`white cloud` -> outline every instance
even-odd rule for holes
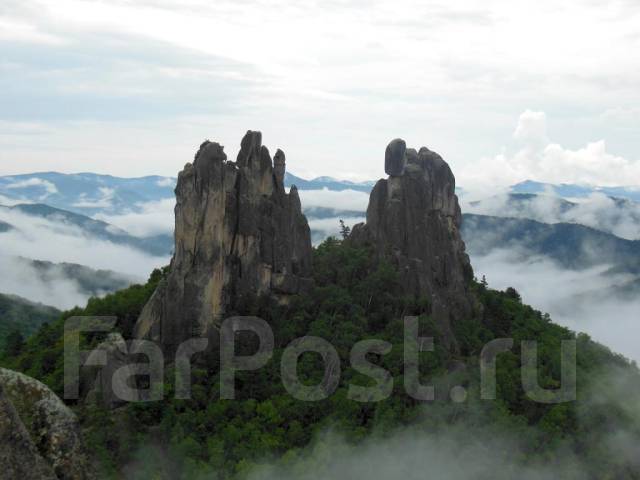
[[[596,192],[585,198],[573,199],[574,205],[570,209],[564,200],[552,194],[546,194],[538,195],[531,200],[514,201],[508,194],[494,195],[479,201],[472,201],[466,196],[462,198],[461,205],[463,212],[494,216],[532,219],[544,223],[576,223],[611,233],[619,237],[631,240],[640,239],[640,204],[629,201],[617,201],[602,193]]]
[[[434,404],[424,410],[437,409],[438,415],[445,416],[450,410],[452,418],[461,417],[441,426],[427,412],[425,422],[418,418],[409,426],[380,434],[376,432],[361,442],[350,441],[334,432],[326,432],[314,440],[309,448],[275,463],[268,459],[249,470],[248,480],[317,480],[350,479],[385,480],[393,479],[412,480],[436,479],[459,480],[492,478],[496,479],[545,480],[589,478],[589,464],[575,452],[568,442],[559,441],[554,444],[553,454],[545,457],[529,454],[534,440],[542,433],[533,426],[497,425],[487,425],[487,419],[493,415],[477,407],[463,407],[464,413],[454,414],[455,409],[449,405]],[[633,456],[626,457],[627,452],[638,453],[636,446],[621,446],[621,440],[635,438],[633,431],[638,412],[631,408],[630,427],[611,435],[604,435],[599,439],[600,447],[615,459],[628,458],[631,465],[637,464]],[[626,410],[623,400],[630,389],[620,386],[610,392],[618,395],[607,399],[607,403]],[[601,392],[594,392],[584,401],[604,400]],[[596,449],[596,444],[585,438],[584,445]],[[582,424],[583,420],[580,414],[575,422]]]
[[[525,303],[532,305],[537,309],[549,313],[555,322],[577,331],[589,333],[593,339],[634,360],[640,361],[640,347],[637,342],[640,335],[640,298],[632,299],[613,295],[609,289],[618,285],[623,285],[632,278],[627,274],[613,275],[608,272],[609,266],[603,265],[588,269],[575,271],[561,268],[549,259],[518,250],[508,250],[502,249],[493,251],[487,255],[471,255],[472,264],[477,278],[485,275],[491,288],[504,289],[510,286],[519,291]]]
[[[640,120],[640,107],[616,107],[614,108],[610,108],[603,112],[601,116],[604,121],[611,122],[609,121],[619,122],[623,124],[633,125],[637,124]]]
[[[66,39],[64,49],[41,45],[25,51],[9,42],[1,54],[3,121],[43,122],[50,131],[34,138],[0,137],[0,169],[44,169],[106,171],[123,175],[154,174],[174,175],[205,137],[235,147],[246,128],[262,129],[268,145],[283,148],[296,165],[295,172],[376,178],[382,174],[386,142],[399,135],[415,146],[425,145],[441,153],[458,173],[481,157],[499,150],[516,114],[529,106],[549,112],[563,112],[551,131],[563,145],[585,145],[590,138],[608,138],[617,153],[638,147],[634,131],[620,132],[601,118],[600,112],[640,102],[637,86],[640,61],[630,37],[638,31],[629,3],[574,0],[557,7],[541,1],[524,10],[510,0],[490,0],[479,7],[474,1],[377,0],[370,2],[320,2],[278,1],[276,8],[266,2],[215,1],[105,2],[94,0],[24,0],[21,17],[11,22],[38,26],[37,30]]]
[[[64,45],[64,39],[58,36],[39,30],[37,26],[14,19],[0,16],[0,40],[7,41],[51,45]]]
[[[527,180],[533,180],[552,183],[569,183],[604,186],[612,186],[640,184],[640,160],[627,159],[609,152],[604,140],[593,141],[578,149],[566,148],[559,144],[546,142],[546,116],[540,112],[526,111],[521,115],[514,135],[524,143],[523,147],[512,154],[505,152],[491,158],[484,158],[473,165],[458,172],[459,181],[466,189],[485,188],[489,185],[494,186],[504,186]]]
[[[167,177],[161,179],[157,181],[157,185],[161,187],[171,187],[171,188],[175,187],[176,183],[176,178]]]
[[[135,209],[125,213],[114,215],[102,213],[94,215],[94,218],[116,226],[135,236],[145,237],[162,234],[172,234],[174,227],[174,217],[175,199],[169,198],[156,201],[138,204],[135,205]]]
[[[0,206],[13,206],[18,204],[31,203],[31,202],[25,199],[17,198],[11,198],[1,195],[0,196]]]
[[[61,275],[49,282],[43,281],[37,271],[27,261],[17,258],[0,255],[0,268],[3,273],[0,277],[0,292],[7,294],[17,295],[31,301],[45,304],[61,309],[68,309],[77,306],[84,305],[87,299],[87,295],[82,293],[80,287],[76,282]]]
[[[332,191],[326,188],[319,190],[298,190],[303,208],[316,207],[323,207],[342,210],[362,211],[366,211],[369,199],[369,194],[353,190]]]
[[[52,306],[63,310],[85,305],[90,295],[75,279],[69,277],[59,265],[54,265],[48,268],[45,273],[39,270],[27,259],[8,256],[0,253],[0,270],[2,274],[0,278],[0,293],[17,295],[30,301]],[[142,279],[140,278],[129,277],[130,284]],[[102,295],[108,292],[96,291],[96,295]],[[0,244],[2,244],[2,237],[0,237]]]
[[[151,256],[129,247],[85,235],[81,230],[52,218],[44,218],[29,216],[17,211],[0,209],[0,220],[18,227],[0,235],[0,249],[4,255],[21,257],[60,263],[64,262],[81,264],[96,269],[110,270],[134,276],[146,278],[153,269],[168,263],[169,258]]]
[[[79,208],[108,208],[112,206],[115,193],[114,189],[106,187],[99,187],[99,196],[93,199],[87,198],[87,195],[85,193],[81,194],[79,199],[71,205],[74,207]]]
[[[47,198],[45,197],[52,194],[58,193],[57,187],[49,181],[43,179],[37,178],[30,178],[23,180],[16,180],[4,186],[4,188],[9,189],[16,189],[16,190],[33,187],[42,187],[46,192],[43,198]]]
[[[346,226],[350,228],[354,225],[365,221],[365,216],[360,217],[337,217],[318,219],[311,218],[308,220],[309,226],[313,234],[313,243],[318,244],[329,236],[340,237],[340,225],[339,221],[343,220]]]
[[[529,110],[527,110],[520,115],[516,129],[514,133],[514,138],[528,144],[531,143],[548,143],[547,130],[547,125],[546,114],[543,112],[536,112]]]

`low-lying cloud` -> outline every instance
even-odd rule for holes
[[[607,265],[578,270],[564,269],[548,258],[532,255],[517,249],[496,249],[485,255],[470,255],[476,276],[480,279],[484,274],[491,288],[502,289],[513,286],[521,295],[524,302],[550,314],[553,321],[577,331],[588,333],[593,339],[634,360],[640,361],[640,347],[636,341],[640,336],[640,298],[621,294],[621,288],[633,278],[627,274],[612,275]]]
[[[54,281],[44,282],[36,275],[22,264],[8,261],[7,257],[20,257],[47,261],[55,263],[73,263],[87,266],[96,269],[109,270],[142,279],[146,278],[153,269],[167,264],[170,258],[152,256],[132,248],[89,236],[79,228],[49,218],[33,217],[14,210],[0,209],[0,219],[16,227],[0,235],[0,244],[4,259],[0,289],[4,293],[12,293],[50,305],[66,308],[85,301],[87,297],[86,293],[81,295],[77,283],[64,278],[58,278]]]
[[[353,479],[384,480],[392,479],[415,480],[433,479],[464,480],[475,478],[545,480],[587,478],[586,473],[575,458],[567,455],[562,464],[551,462],[547,464],[519,465],[516,459],[523,455],[518,447],[521,441],[513,436],[490,429],[480,430],[470,426],[464,429],[453,427],[434,433],[415,427],[400,431],[389,437],[369,439],[357,447],[336,435],[327,435],[319,441],[309,455],[287,466],[266,466],[255,470],[248,478],[252,480],[310,480]]]
[[[366,211],[369,200],[369,194],[353,190],[332,191],[325,188],[320,190],[299,190],[301,202],[303,208],[316,207],[323,207],[341,210],[345,210]]]
[[[312,235],[312,240],[315,246],[330,236],[340,238],[341,230],[340,220],[342,220],[347,227],[351,228],[356,224],[366,221],[364,216],[359,217],[355,216],[351,217],[341,217],[324,218],[309,218],[308,220]]]
[[[107,209],[112,207],[115,193],[114,189],[107,187],[99,187],[97,197],[93,198],[87,198],[87,195],[83,193],[78,200],[71,205],[76,208],[103,208]]]
[[[0,270],[2,274],[0,278],[0,292],[7,294],[17,295],[33,302],[49,305],[62,310],[85,305],[90,296],[95,295],[101,296],[109,291],[100,291],[89,293],[86,289],[77,279],[69,277],[60,265],[53,265],[44,272],[36,267],[31,261],[22,258],[0,255]],[[131,277],[129,283],[134,283],[139,278]]]
[[[46,180],[42,179],[34,178],[24,180],[16,181],[5,186],[6,189],[22,189],[32,187],[42,187],[45,192],[44,199],[47,195],[58,193],[57,187],[52,183]]]
[[[556,196],[544,194],[528,199],[521,197],[515,199],[507,194],[494,196],[478,201],[469,201],[468,197],[463,197],[462,208],[464,212],[484,215],[530,219],[545,223],[576,223],[611,233],[619,237],[631,240],[640,239],[640,204],[626,200],[614,199],[602,193],[594,193],[586,198],[575,199],[570,202]]]
[[[26,199],[20,199],[10,198],[3,195],[0,195],[0,205],[3,206],[8,206],[8,207],[20,204],[31,203],[31,202]]]
[[[173,198],[164,199],[135,205],[135,208],[123,213],[117,214],[97,213],[93,218],[109,223],[118,227],[132,235],[140,237],[146,237],[164,234],[172,234],[174,229],[174,211],[176,200]]]

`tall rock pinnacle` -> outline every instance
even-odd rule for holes
[[[440,155],[424,147],[418,151],[406,148],[404,140],[396,139],[388,145],[385,156],[385,169],[390,176],[377,182],[371,193],[365,223],[354,226],[351,238],[353,242],[373,245],[376,254],[389,260],[397,269],[406,292],[417,297],[427,297],[431,304],[432,316],[440,326],[451,347],[456,347],[451,328],[453,322],[472,315],[474,302],[468,288],[473,272],[460,234],[461,212],[455,192],[455,179],[449,167]]]
[[[288,295],[305,291],[310,287],[312,250],[308,223],[301,211],[300,200],[295,186],[287,194],[284,188],[285,154],[279,149],[272,162],[268,149],[262,145],[262,133],[250,131],[243,138],[236,162],[228,161],[221,145],[207,141],[202,144],[192,164],[188,163],[179,175],[176,189],[175,250],[168,277],[159,287],[143,310],[134,330],[136,338],[147,338],[159,342],[169,350],[195,335],[215,334],[220,321],[241,299],[266,294],[286,303]]]

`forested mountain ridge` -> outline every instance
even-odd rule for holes
[[[54,308],[34,303],[14,295],[5,295],[0,293],[0,351],[7,347],[7,342],[9,339],[11,349],[15,349],[26,338],[37,331],[45,323],[51,322],[59,318],[60,312]]]
[[[131,235],[125,231],[103,221],[94,219],[84,215],[37,203],[38,204],[20,204],[9,207],[0,206],[3,211],[9,213],[18,213],[34,219],[43,219],[52,222],[60,227],[75,228],[83,235],[87,237],[131,247],[151,255],[167,255],[171,250],[171,236],[159,235],[146,238],[142,238]],[[17,224],[12,227],[19,230],[21,225]]]
[[[483,255],[495,249],[519,249],[526,253],[545,256],[568,268],[587,268],[595,265],[606,264],[617,266],[622,269],[626,267],[633,270],[634,266],[640,259],[640,241],[623,239],[597,229],[577,224],[569,223],[549,224],[522,218],[509,218],[471,214],[463,214],[463,234],[470,251],[478,255]]]

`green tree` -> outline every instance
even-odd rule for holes
[[[345,224],[345,222],[341,219],[339,220],[340,228],[340,234],[343,239],[345,239],[349,236],[351,232],[351,228]]]

